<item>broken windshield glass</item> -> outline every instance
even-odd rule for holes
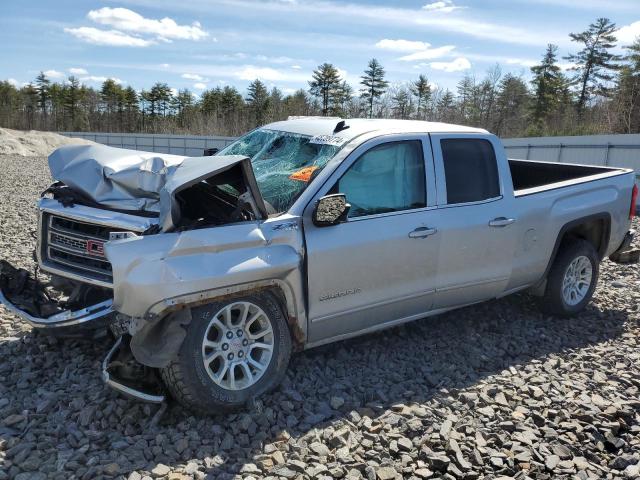
[[[287,132],[264,129],[258,129],[244,136],[221,151],[217,155],[240,155],[250,157],[256,180],[262,196],[267,204],[271,206],[275,212],[280,213],[288,210],[296,198],[308,185],[314,177],[341,148],[344,140],[339,137],[333,137],[334,141],[329,141],[325,138],[314,137]]]

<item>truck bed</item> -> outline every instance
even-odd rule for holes
[[[557,163],[516,159],[508,159],[515,196],[520,196],[561,187],[616,175],[628,173],[630,170],[622,168],[595,166]]]

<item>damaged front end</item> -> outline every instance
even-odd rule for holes
[[[201,301],[230,284],[239,285],[249,280],[266,285],[273,274],[285,277],[296,271],[300,260],[297,250],[264,235],[258,223],[273,214],[273,207],[263,201],[249,157],[237,155],[187,158],[124,150],[101,146],[74,146],[57,150],[48,160],[56,183],[44,193],[39,203],[38,243],[36,251],[41,277],[0,260],[0,303],[32,326],[63,336],[97,336],[111,334],[117,340],[103,361],[102,372],[104,382],[121,393],[148,402],[164,401],[157,370],[169,362],[184,340],[184,325],[191,319],[188,304],[171,312],[154,312],[164,302],[173,302],[176,295],[197,295]],[[296,232],[274,230],[280,237],[293,236]],[[213,234],[210,227],[222,227]]]
[[[110,291],[97,287],[72,282],[60,277],[53,277],[48,281],[42,281],[26,270],[14,267],[4,260],[0,260],[0,303],[34,328],[43,329],[60,336],[81,337],[91,336],[98,337],[106,334],[106,328],[115,315]]]

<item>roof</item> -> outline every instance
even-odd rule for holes
[[[285,121],[275,122],[264,126],[264,128],[314,136],[319,135],[333,135],[333,131],[339,121],[343,120],[349,128],[334,134],[338,136],[351,139],[364,133],[374,132],[389,133],[489,133],[485,130],[477,128],[444,123],[413,120],[379,119],[342,119],[334,117],[302,117]]]

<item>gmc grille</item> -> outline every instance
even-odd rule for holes
[[[43,212],[42,225],[41,251],[43,264],[50,267],[102,282],[112,283],[112,273],[111,266],[104,254],[104,243],[109,240],[109,233],[118,230],[111,227],[91,224]]]

